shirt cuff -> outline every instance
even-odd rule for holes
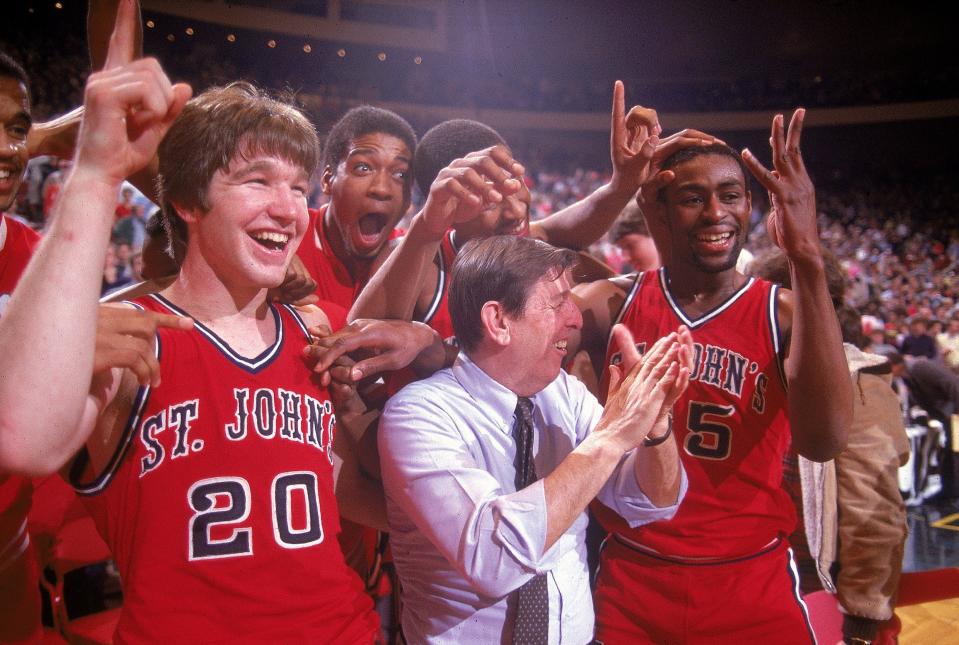
[[[614,511],[624,519],[632,529],[651,522],[670,519],[674,516],[687,491],[688,479],[684,468],[680,462],[680,482],[679,493],[675,504],[664,507],[655,506],[642,491],[635,476],[636,449],[631,449],[624,457],[598,495],[598,500]]]

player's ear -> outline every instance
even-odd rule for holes
[[[332,183],[335,172],[333,167],[326,165],[323,170],[320,180],[321,188],[325,195],[330,195],[332,190]]]
[[[745,196],[748,210],[751,212],[752,210],[752,197],[751,193],[752,192],[747,189],[745,193]]]
[[[483,335],[498,345],[504,346],[508,344],[510,339],[510,335],[509,322],[504,310],[502,304],[496,301],[487,301],[483,306],[481,310],[480,316],[483,327]]]
[[[180,203],[170,202],[177,215],[186,223],[194,223],[199,220],[201,213],[201,209],[198,207],[187,207]]]

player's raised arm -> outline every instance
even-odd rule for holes
[[[191,94],[186,85],[172,85],[155,59],[132,60],[136,14],[132,1],[124,0],[120,6],[105,69],[90,76],[85,93],[85,116],[80,131],[75,164],[65,184],[51,226],[12,297],[0,325],[0,435],[0,469],[31,473],[48,473],[57,469],[81,446],[95,419],[95,408],[102,403],[88,397],[93,367],[102,268],[113,220],[117,190],[122,180],[152,159],[158,143]]]
[[[417,298],[425,286],[428,270],[438,250],[442,237],[453,224],[475,218],[485,206],[499,204],[505,197],[524,189],[520,177],[525,169],[512,156],[505,146],[498,145],[478,152],[474,152],[454,161],[440,172],[430,187],[426,203],[421,212],[413,217],[409,230],[382,265],[376,270],[350,310],[349,321],[366,318],[411,320]]]
[[[793,114],[787,134],[782,114],[773,119],[770,142],[775,171],[766,169],[749,150],[743,150],[743,159],[751,171],[768,191],[771,205],[768,226],[772,240],[784,250],[788,259],[793,291],[782,295],[780,323],[790,339],[785,364],[786,378],[789,389],[788,406],[793,441],[798,452],[810,460],[824,461],[833,457],[845,447],[847,432],[852,420],[852,390],[842,346],[841,333],[827,287],[816,216],[815,190],[802,161],[800,142],[805,110],[800,108]]]
[[[546,218],[531,224],[531,232],[537,237],[557,246],[574,249],[586,248],[605,234],[630,200],[645,182],[657,172],[658,163],[681,148],[700,145],[708,145],[720,141],[712,136],[696,130],[686,129],[664,138],[659,137],[662,130],[656,111],[649,107],[633,106],[627,114],[625,107],[625,89],[622,81],[616,81],[613,90],[610,129],[610,153],[613,169],[611,180],[585,198]]]

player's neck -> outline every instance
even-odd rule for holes
[[[176,280],[161,293],[175,305],[186,312],[226,341],[236,351],[245,356],[255,356],[274,341],[276,331],[272,316],[268,315],[267,288],[240,287],[228,285],[216,275],[210,266],[200,261],[194,260],[188,255]]]
[[[706,272],[694,266],[676,263],[667,263],[666,270],[670,294],[687,313],[694,314],[705,312],[720,304],[741,288],[748,278],[734,268],[714,273]]]
[[[369,273],[374,259],[357,257],[348,250],[338,227],[333,224],[333,206],[331,202],[325,210],[322,218],[318,217],[316,226],[323,227],[321,234],[328,244],[332,253],[343,265],[355,283],[365,283],[369,277]]]

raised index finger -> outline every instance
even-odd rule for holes
[[[114,27],[110,40],[104,68],[108,70],[122,66],[132,61],[135,55],[137,24],[139,16],[135,0],[119,0]]]
[[[625,143],[626,135],[624,86],[622,82],[618,80],[614,83],[612,104],[610,134],[611,142],[611,147],[617,147]]]

